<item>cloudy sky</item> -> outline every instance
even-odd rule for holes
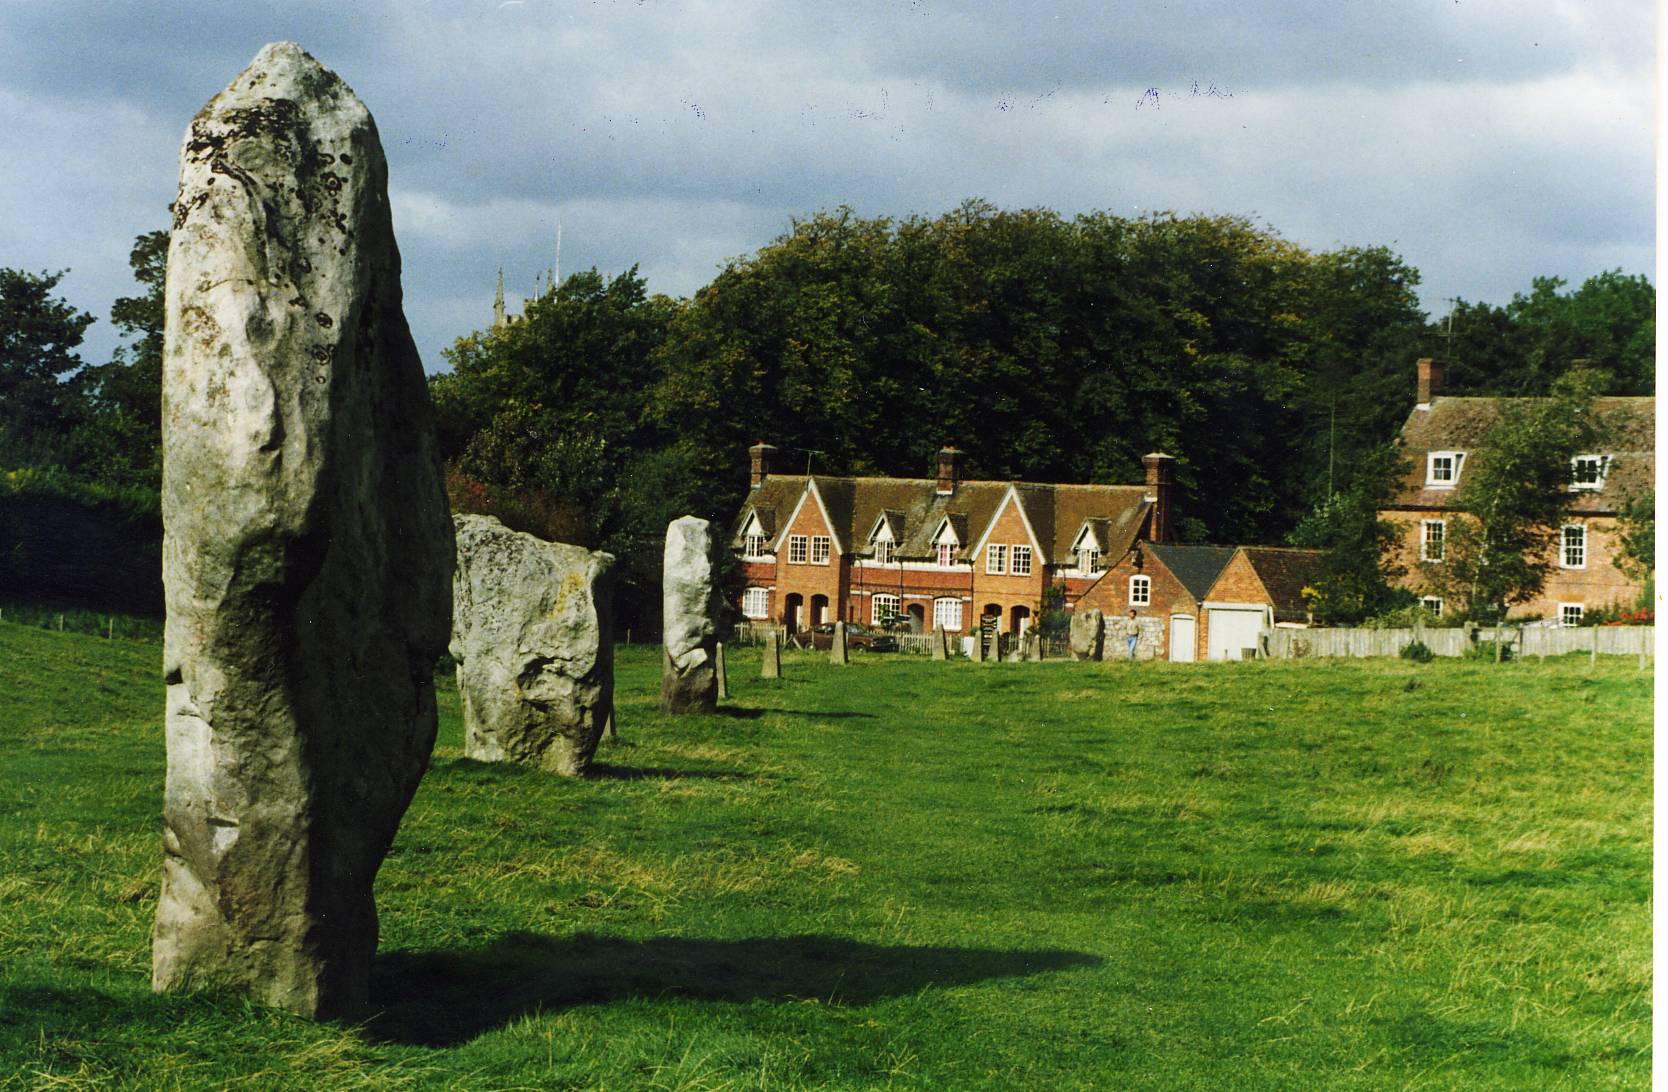
[[[1407,0],[1399,4],[1192,2],[936,0],[360,0],[351,5],[263,0],[217,3],[0,0],[0,266],[71,271],[60,290],[98,317],[83,355],[103,360],[117,340],[107,320],[111,299],[132,289],[126,254],[135,234],[165,226],[186,122],[270,40],[295,39],[350,83],[376,116],[388,156],[409,317],[429,369],[444,367],[439,349],[488,321],[496,270],[502,265],[513,305],[552,262],[560,223],[562,270],[641,268],[652,290],[684,296],[789,227],[790,218],[847,203],[864,215],[938,214],[973,196],[1010,208],[1231,213],[1252,217],[1309,248],[1388,244],[1422,272],[1426,309],[1444,311],[1444,296],[1503,303],[1539,274],[1579,281],[1605,269],[1654,274],[1653,92],[1654,6],[1647,0]]]

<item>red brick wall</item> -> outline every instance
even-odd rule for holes
[[[772,621],[784,622],[788,596],[797,593],[803,598],[798,624],[803,628],[810,626],[813,597],[820,594],[828,597],[827,621],[845,618],[844,574],[848,561],[840,556],[814,496],[807,496],[796,517],[781,538],[778,550],[775,582],[776,592],[772,599]],[[809,537],[814,536],[830,536],[830,560],[825,564],[796,564],[789,561],[789,535],[807,535],[807,557],[809,557]]]
[[[1573,516],[1567,521],[1587,526],[1586,560],[1583,569],[1554,568],[1549,574],[1539,597],[1527,603],[1513,606],[1508,613],[1511,618],[1557,618],[1561,603],[1581,603],[1588,611],[1617,603],[1630,607],[1642,591],[1641,584],[1626,577],[1612,562],[1620,554],[1620,540],[1615,520],[1601,516]],[[1396,559],[1407,572],[1399,583],[1418,594],[1441,594],[1435,583],[1439,564],[1419,561],[1423,520],[1447,519],[1450,535],[1457,521],[1469,518],[1462,513],[1434,510],[1383,512],[1380,516],[1399,524]],[[1555,548],[1554,563],[1560,558],[1559,550]]]
[[[1169,657],[1169,620],[1172,613],[1201,615],[1191,595],[1164,565],[1152,556],[1143,552],[1141,567],[1135,564],[1136,553],[1132,550],[1119,559],[1077,602],[1075,610],[1099,609],[1110,619],[1126,617],[1133,608],[1139,618],[1155,620],[1164,629],[1158,658]],[[1149,603],[1144,606],[1133,606],[1128,602],[1130,578],[1143,574],[1150,579]],[[1200,617],[1197,631],[1202,634],[1204,621]]]
[[[1048,574],[1042,551],[1034,543],[1017,506],[1010,497],[1004,504],[985,539],[985,545],[973,559],[973,615],[978,617],[989,604],[998,605],[1002,610],[1001,632],[1009,632],[1015,606],[1028,610],[1033,626],[1041,612],[1044,593],[1048,583]],[[1012,575],[1012,550],[1015,545],[1031,548],[1032,552],[1032,572],[1026,576]],[[991,545],[1008,546],[1003,575],[987,573],[988,552]]]

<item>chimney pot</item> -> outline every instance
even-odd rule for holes
[[[953,493],[960,478],[964,452],[952,446],[944,446],[937,454],[937,481],[936,492],[942,496]]]
[[[1435,396],[1441,393],[1445,385],[1446,373],[1446,365],[1439,363],[1431,358],[1420,358],[1417,362],[1417,405],[1428,406],[1433,400]]]
[[[1176,458],[1161,452],[1153,452],[1144,456],[1143,461],[1146,471],[1146,485],[1152,505],[1148,537],[1150,541],[1161,543],[1172,541],[1175,497],[1174,474]]]
[[[750,488],[756,491],[773,471],[774,456],[778,448],[761,441],[749,448],[751,472],[750,477]]]

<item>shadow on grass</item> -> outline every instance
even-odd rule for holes
[[[958,986],[989,979],[1100,965],[1099,956],[1061,949],[1002,951],[990,949],[869,944],[836,937],[806,935],[728,940],[664,937],[637,941],[582,933],[563,939],[516,931],[480,948],[462,951],[390,953],[379,957],[373,973],[373,1003],[383,1010],[366,1027],[371,1035],[392,1042],[430,1046],[455,1045],[530,1013],[630,998],[682,997],[725,1002],[816,999],[832,1004],[862,1004],[886,997],[910,994],[929,986]]]
[[[591,779],[618,780],[662,780],[685,779],[726,781],[748,780],[756,775],[734,770],[688,770],[664,767],[634,767],[601,762],[593,762],[587,775]]]

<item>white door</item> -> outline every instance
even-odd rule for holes
[[[1241,660],[1243,650],[1257,647],[1263,626],[1264,610],[1261,606],[1249,606],[1242,607],[1207,607],[1208,634],[1207,639],[1207,658],[1211,660]]]
[[[1173,662],[1192,662],[1196,660],[1197,632],[1197,620],[1193,615],[1172,614],[1170,618],[1169,659]]]

